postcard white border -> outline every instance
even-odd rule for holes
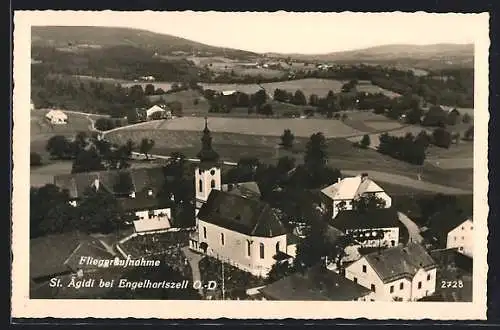
[[[29,201],[30,171],[29,160],[30,104],[30,49],[32,25],[50,25],[52,15],[64,15],[68,17],[68,25],[92,25],[92,16],[96,12],[70,11],[15,11],[14,16],[14,40],[13,151],[12,250],[13,254],[12,273],[12,317],[21,318],[55,317],[60,318],[115,318],[204,319],[215,319],[223,317],[239,319],[280,319],[284,318],[307,319],[361,318],[376,319],[389,319],[478,320],[486,318],[487,241],[488,237],[487,221],[488,213],[487,197],[488,185],[487,151],[488,139],[488,99],[489,13],[458,15],[475,15],[477,24],[469,28],[478,30],[475,44],[475,91],[474,194],[475,253],[473,276],[473,303],[397,302],[335,302],[207,301],[165,301],[113,300],[29,300]],[[435,14],[419,12],[411,15],[453,15],[457,14]],[[106,11],[111,14],[125,16],[129,13]],[[307,13],[314,21],[314,15],[326,15],[322,13]],[[396,15],[403,15],[409,13],[390,13]],[[346,11],[343,15],[353,14]]]

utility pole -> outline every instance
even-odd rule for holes
[[[222,300],[225,300],[225,281],[224,266],[224,262],[221,263],[222,267]]]

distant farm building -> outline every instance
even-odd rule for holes
[[[148,120],[164,118],[171,117],[171,111],[164,109],[164,108],[157,105],[154,105],[146,111],[146,116]]]
[[[155,81],[155,77],[153,76],[142,76],[140,79],[144,81]]]
[[[67,116],[63,111],[59,110],[50,110],[45,116],[45,118],[53,124],[66,124],[67,122],[68,117]]]

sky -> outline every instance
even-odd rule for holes
[[[477,14],[436,14],[419,12],[413,13],[302,13],[279,12],[267,13],[194,12],[190,11],[178,12],[114,12],[110,11],[92,12],[83,12],[47,11],[37,13],[32,20],[32,25],[67,25],[129,27],[177,36],[211,45],[252,51],[262,53],[267,52],[317,54],[357,49],[386,44],[416,44],[420,45],[442,43],[474,43],[483,27],[484,18]]]

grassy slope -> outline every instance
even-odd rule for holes
[[[68,43],[77,44],[85,44],[105,46],[116,46],[125,45],[154,50],[160,52],[166,52],[179,51],[192,52],[193,48],[198,51],[209,52],[216,54],[225,54],[236,56],[245,56],[254,55],[253,53],[241,50],[225,49],[196,42],[182,38],[164,34],[160,34],[137,29],[110,27],[84,26],[36,26],[32,28],[32,43],[38,45],[54,45],[64,47],[68,46]]]

